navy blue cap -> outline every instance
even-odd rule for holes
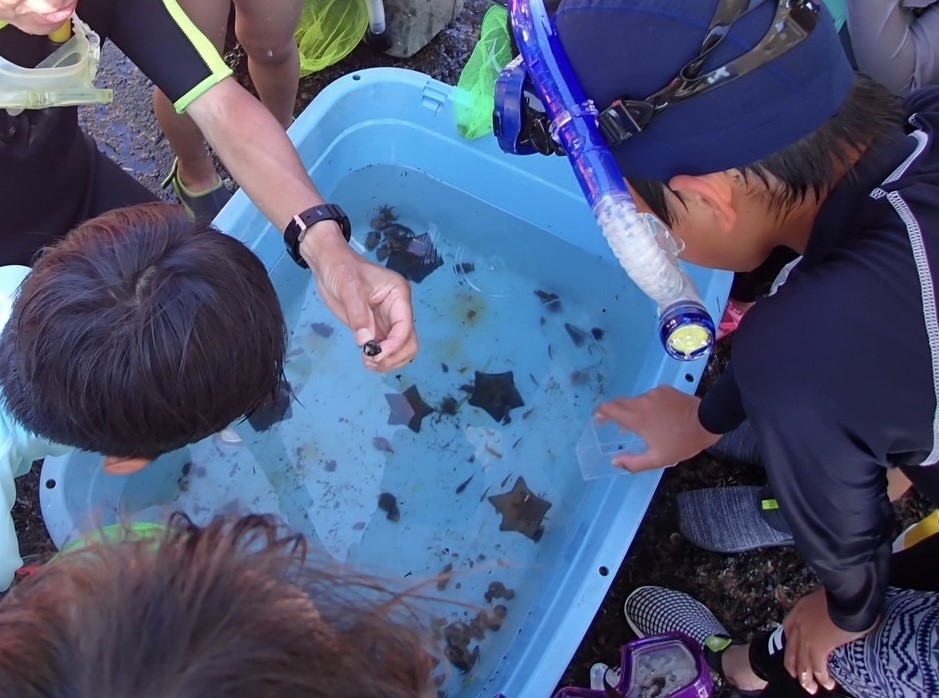
[[[678,174],[699,175],[749,165],[789,146],[821,127],[835,115],[854,82],[854,74],[845,56],[829,11],[823,7],[819,22],[807,38],[784,55],[731,82],[663,110],[646,129],[612,150],[625,178],[665,181]],[[671,82],[688,62],[697,57],[719,0],[564,0],[556,16],[558,33],[572,68],[587,95],[601,111],[622,96],[643,100]],[[716,69],[752,49],[770,29],[778,3],[768,0],[737,21],[703,66],[704,72]]]

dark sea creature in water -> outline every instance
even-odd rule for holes
[[[407,425],[414,433],[419,433],[423,418],[435,411],[421,397],[416,386],[411,386],[402,393],[388,393],[384,395],[391,408],[388,424],[395,425]]]
[[[377,436],[373,437],[372,442],[375,449],[387,453],[394,453],[394,450],[390,442],[386,437]]]
[[[366,237],[365,244],[365,248],[369,251],[373,251],[378,246],[381,241],[381,234],[379,230],[371,230]]]
[[[561,309],[561,305],[559,297],[556,293],[548,292],[539,289],[534,291],[535,294],[541,301],[545,305],[553,312],[559,312]]]
[[[377,215],[372,219],[371,224],[373,228],[377,229],[394,222],[398,220],[398,217],[394,207],[388,205],[384,205],[379,207]]]
[[[371,357],[376,356],[382,352],[382,349],[379,343],[374,340],[370,340],[364,344],[363,348],[363,352],[366,356]]]
[[[603,339],[605,335],[605,331],[601,328],[597,327],[591,328],[591,333],[595,340],[599,341]]]
[[[565,323],[564,327],[576,347],[582,347],[587,339],[588,336],[586,332],[571,323]]]
[[[312,324],[312,329],[314,333],[321,337],[328,338],[334,333],[335,329],[330,325],[325,323],[321,323],[317,322]]]
[[[464,491],[471,481],[475,475],[471,475],[459,485],[457,486],[456,490],[456,494],[460,494]]]
[[[379,496],[378,505],[379,509],[385,512],[387,519],[393,522],[396,522],[400,520],[400,512],[396,498],[393,494],[385,492]]]
[[[509,414],[511,409],[524,406],[524,403],[515,385],[512,371],[496,374],[489,374],[476,371],[474,384],[472,393],[468,400],[469,404],[483,409],[498,422],[505,424],[510,422]]]
[[[495,599],[501,599],[510,600],[515,597],[515,590],[506,587],[502,582],[494,581],[489,586],[484,596],[487,602],[490,603]]]
[[[436,584],[437,591],[444,591],[448,586],[452,576],[453,564],[449,562],[444,565],[444,566],[438,576],[440,577]]]
[[[487,617],[488,629],[492,631],[498,631],[502,626],[507,615],[508,610],[506,606],[502,604],[498,604],[492,609],[492,613]]]
[[[247,420],[256,431],[260,432],[268,430],[274,425],[292,416],[291,403],[293,395],[291,385],[283,378],[277,389],[277,393],[263,403],[248,416]]]
[[[419,283],[436,269],[443,265],[443,259],[435,248],[429,235],[425,233],[393,246],[389,251],[386,264],[387,268],[397,272],[410,281]]]
[[[450,416],[456,415],[459,405],[458,401],[454,398],[450,396],[446,396],[441,402],[439,406],[438,411],[442,414]]]
[[[540,541],[544,533],[543,522],[545,516],[552,504],[546,500],[535,495],[528,487],[523,477],[519,477],[511,491],[502,494],[490,496],[489,500],[495,508],[503,517],[500,526],[500,531],[514,531],[519,532],[536,542]]]
[[[453,666],[463,673],[468,673],[478,661],[480,656],[479,646],[477,644],[470,652],[469,645],[473,639],[473,630],[465,623],[458,621],[448,625],[444,630],[444,637],[446,645],[444,653]]]

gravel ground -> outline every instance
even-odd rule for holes
[[[678,531],[674,494],[679,491],[720,484],[763,484],[766,480],[760,470],[726,466],[702,455],[667,472],[625,562],[613,580],[610,591],[564,676],[560,685],[586,685],[589,667],[594,661],[617,663],[620,645],[632,638],[622,618],[622,603],[629,592],[639,586],[649,584],[668,586],[689,592],[713,609],[731,633],[744,638],[781,620],[787,609],[817,581],[792,549],[776,549],[725,557],[694,548]],[[167,199],[172,195],[158,187],[173,159],[167,144],[160,132],[150,106],[150,85],[112,45],[105,48],[102,72],[103,81],[115,88],[115,102],[111,106],[84,110],[83,121],[102,149],[156,193]],[[453,85],[477,40],[480,21],[489,0],[466,0],[465,11],[426,48],[409,60],[398,60],[376,53],[363,45],[338,65],[302,81],[297,107],[298,113],[329,82],[350,71],[375,66],[396,66],[419,70]],[[48,553],[52,548],[38,511],[39,467],[17,481],[17,502],[14,513],[24,556]],[[909,522],[926,511],[923,501],[907,496],[898,507],[902,523]],[[705,382],[713,380],[728,357],[728,345],[711,361]],[[236,47],[228,53],[241,80],[245,79],[242,57]]]

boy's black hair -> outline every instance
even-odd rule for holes
[[[10,318],[0,337],[0,393],[11,414],[27,429],[48,440],[112,456],[153,458],[215,433],[252,410],[275,393],[283,372],[286,337],[284,318],[275,292],[261,261],[240,242],[208,226],[189,222],[180,206],[149,204],[115,210],[86,222],[41,255],[16,294]]]
[[[851,163],[854,157],[877,140],[902,125],[904,117],[901,99],[890,92],[884,86],[865,75],[859,73],[851,90],[837,114],[821,128],[790,146],[760,161],[738,168],[744,178],[755,176],[766,186],[771,207],[778,213],[782,213],[805,200],[810,193],[818,198],[835,186],[838,171]],[[674,212],[670,205],[666,182],[631,179],[629,183],[657,216],[670,227],[674,221]]]

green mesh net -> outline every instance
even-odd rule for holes
[[[476,139],[492,133],[492,115],[494,107],[495,83],[501,71],[513,58],[511,40],[508,27],[508,15],[505,7],[493,6],[487,11],[482,24],[480,39],[461,74],[454,104],[457,127],[460,134],[468,139]]]
[[[296,34],[300,57],[300,75],[303,77],[319,71],[339,61],[350,53],[362,39],[368,26],[368,12],[366,0],[306,0]]]

